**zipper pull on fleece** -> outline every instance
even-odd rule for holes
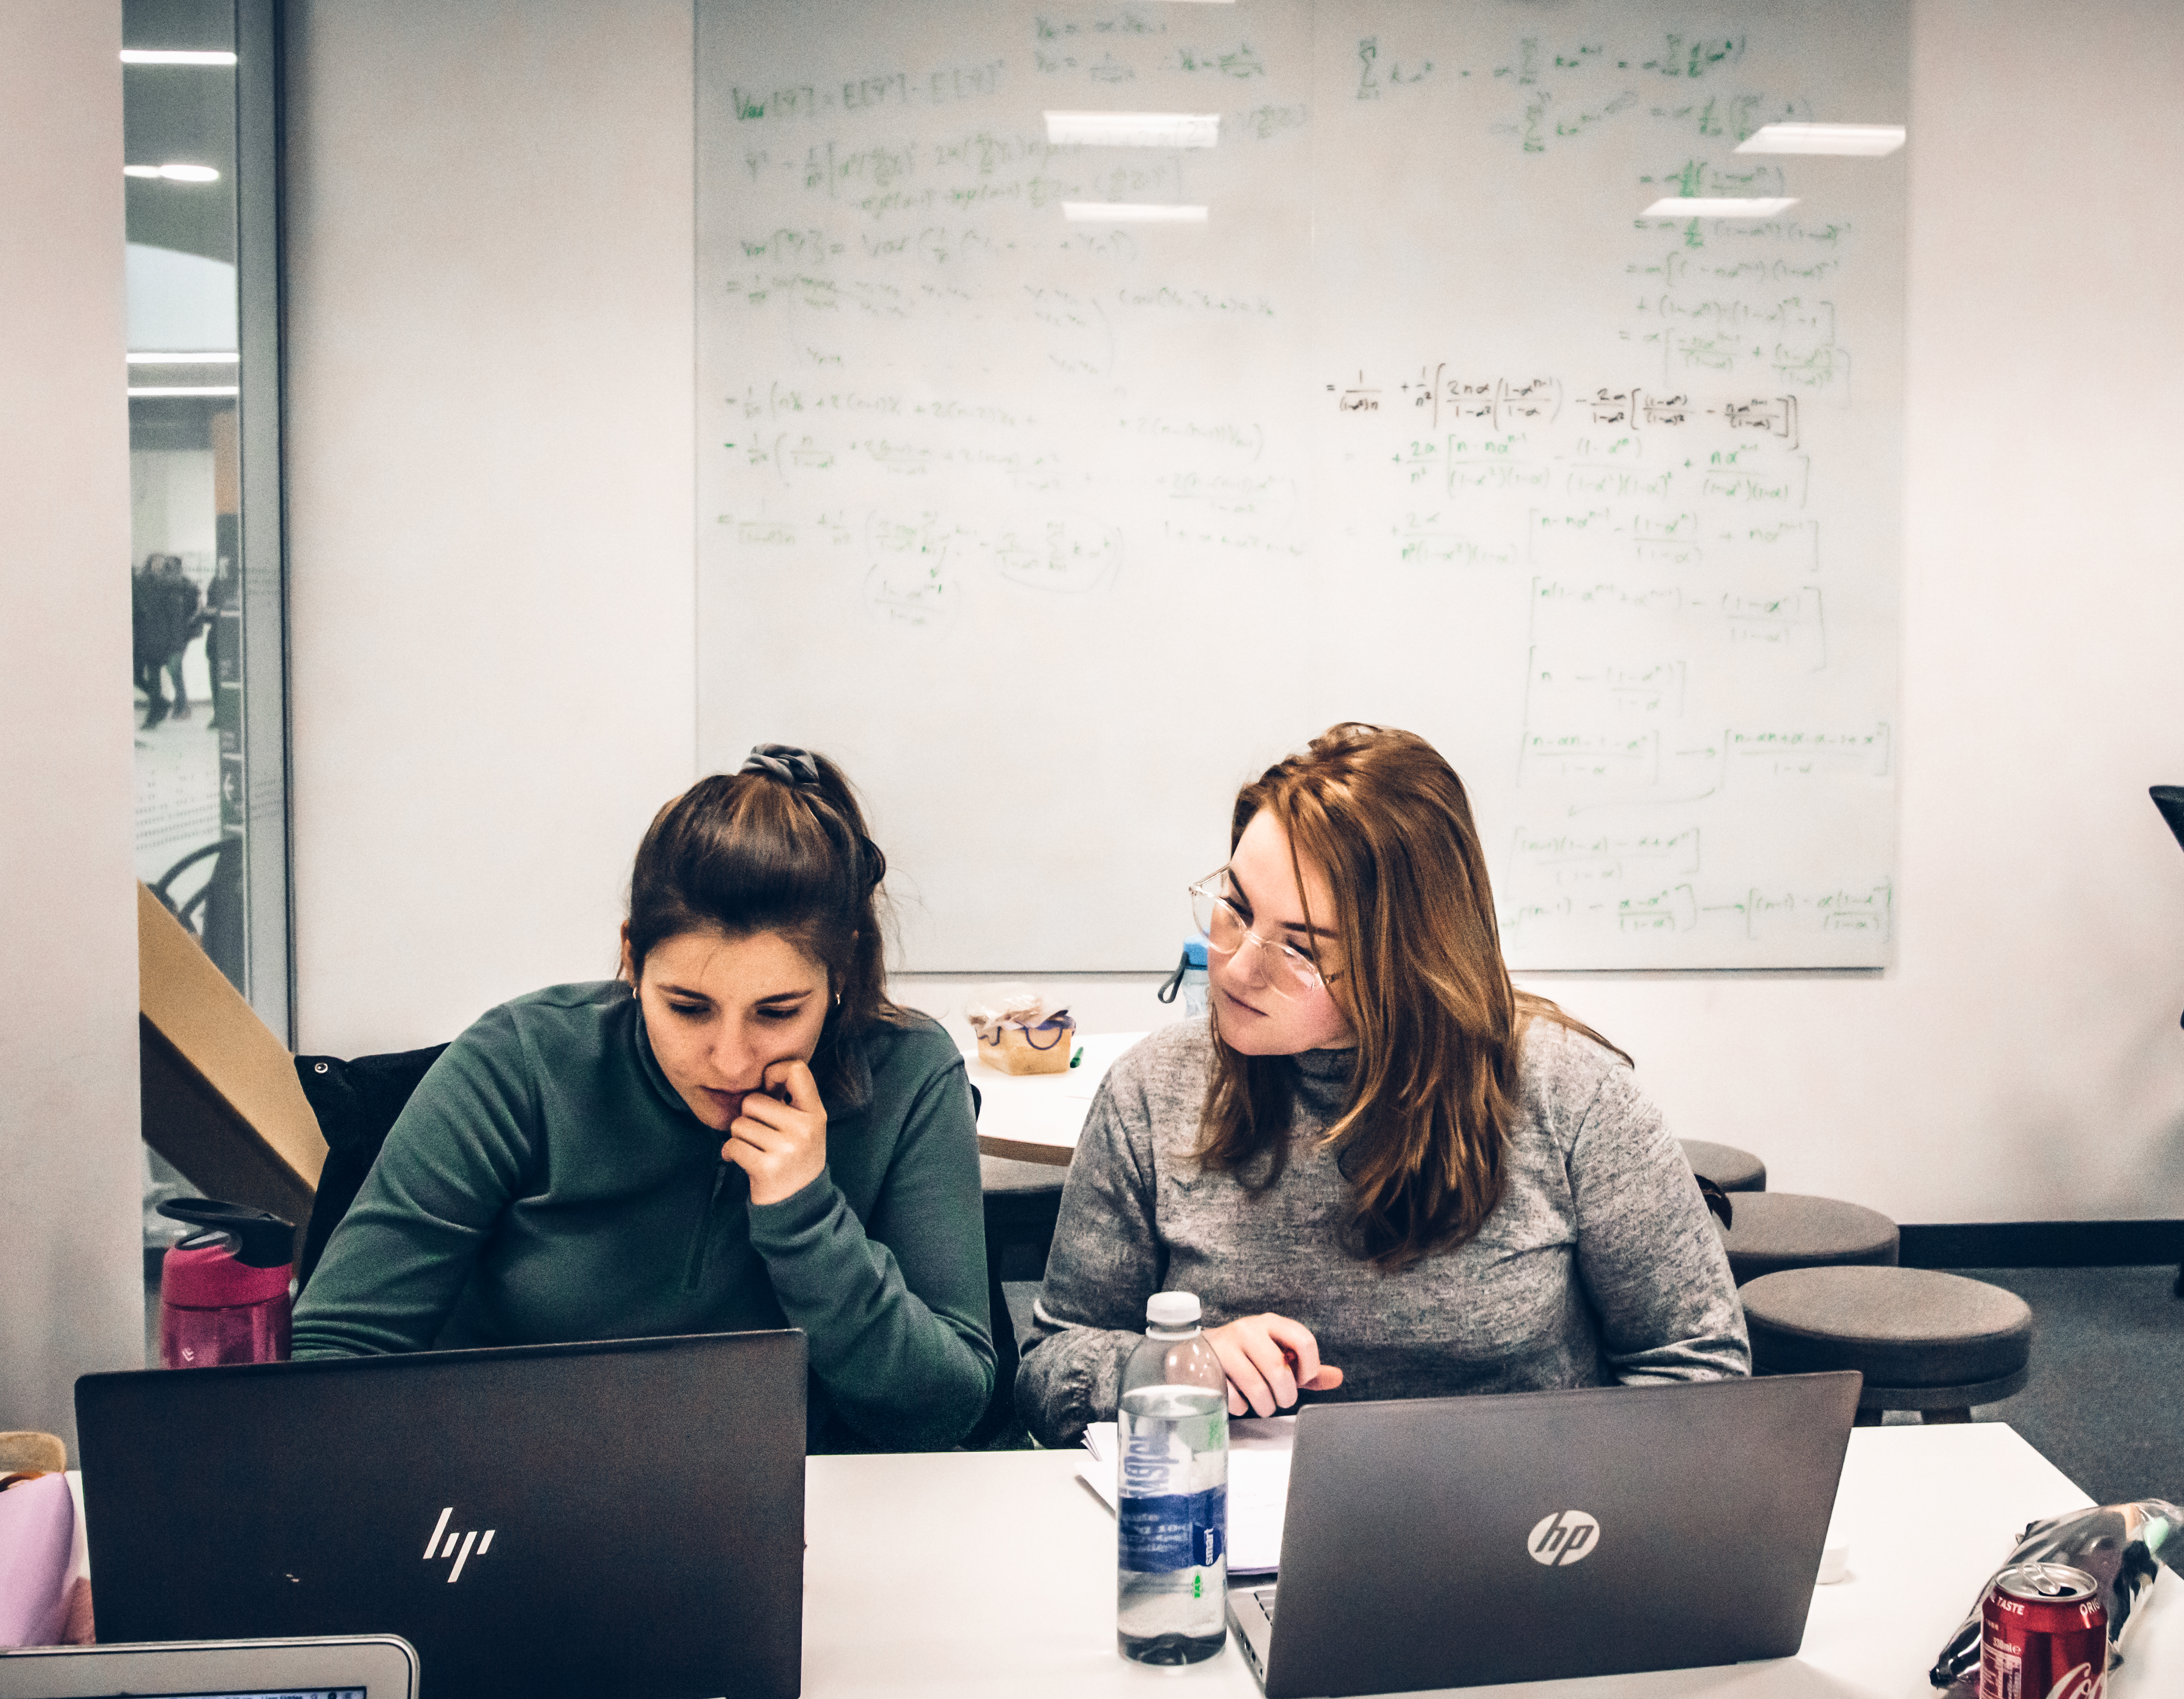
[[[732,1165],[723,1157],[716,1164],[707,1203],[699,1217],[686,1261],[683,1290],[694,1291],[701,1288],[720,1199]]]

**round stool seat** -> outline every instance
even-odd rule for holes
[[[1784,1270],[1840,1264],[1897,1264],[1899,1234],[1894,1223],[1880,1212],[1838,1200],[1792,1194],[1758,1192],[1738,1195],[1733,1201],[1733,1225],[1721,1230],[1734,1278],[1738,1284]]]
[[[1025,1161],[981,1154],[979,1158],[983,1191],[988,1195],[1006,1192],[1051,1192],[1058,1195],[1066,1182],[1067,1169],[1041,1162]]]
[[[1678,1141],[1694,1173],[1726,1192],[1763,1192],[1766,1189],[1766,1169],[1763,1161],[1754,1154],[1733,1147],[1706,1141],[1685,1139]]]
[[[1992,1401],[2022,1388],[2028,1371],[2032,1332],[2032,1312],[2021,1298],[2003,1289],[1953,1274],[1891,1267],[1852,1266],[1791,1269],[1755,1279],[1741,1290],[1758,1373],[1782,1373],[1857,1369],[1867,1378],[1862,1405],[1889,1408],[1957,1407]]]

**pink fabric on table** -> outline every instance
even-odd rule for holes
[[[67,1476],[57,1473],[14,1478],[0,1495],[0,1648],[87,1642],[91,1630],[88,1579],[85,1574],[84,1545]]]

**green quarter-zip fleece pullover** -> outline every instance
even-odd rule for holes
[[[448,1048],[404,1109],[297,1306],[292,1353],[300,1358],[794,1327],[807,1334],[811,1375],[807,1435],[811,1449],[940,1449],[961,1439],[984,1410],[994,1378],[974,1114],[961,1056],[942,1030],[922,1015],[840,1039],[826,1088],[827,1165],[813,1182],[781,1203],[753,1205],[744,1171],[720,1158],[722,1137],[693,1116],[658,1067],[636,998],[619,981],[552,987],[491,1010]]]

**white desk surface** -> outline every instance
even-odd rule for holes
[[[977,1059],[975,1038],[967,1028],[955,1033],[971,1079],[980,1093],[979,1145],[981,1154],[1066,1167],[1071,1161],[1096,1085],[1106,1066],[1145,1034],[1142,1033],[1080,1034],[1085,1060],[1076,1068],[1052,1074],[1010,1075]]]
[[[1258,1699],[1259,1690],[1234,1641],[1212,1661],[1183,1670],[1128,1664],[1114,1651],[1114,1520],[1076,1476],[1073,1451],[813,1457],[809,1462],[804,1675],[809,1699],[856,1695],[1049,1699],[1146,1692],[1154,1683],[1215,1699]],[[1816,1591],[1800,1657],[1769,1663],[1456,1691],[1485,1699],[1937,1699],[1925,1672],[2025,1522],[2086,1505],[2086,1496],[2003,1423],[1854,1430],[1830,1540],[1848,1542],[1850,1579]],[[2124,1642],[2128,1661],[2111,1679],[2110,1699],[2148,1699],[2184,1692],[2184,1584],[2166,1574],[2147,1597]]]

